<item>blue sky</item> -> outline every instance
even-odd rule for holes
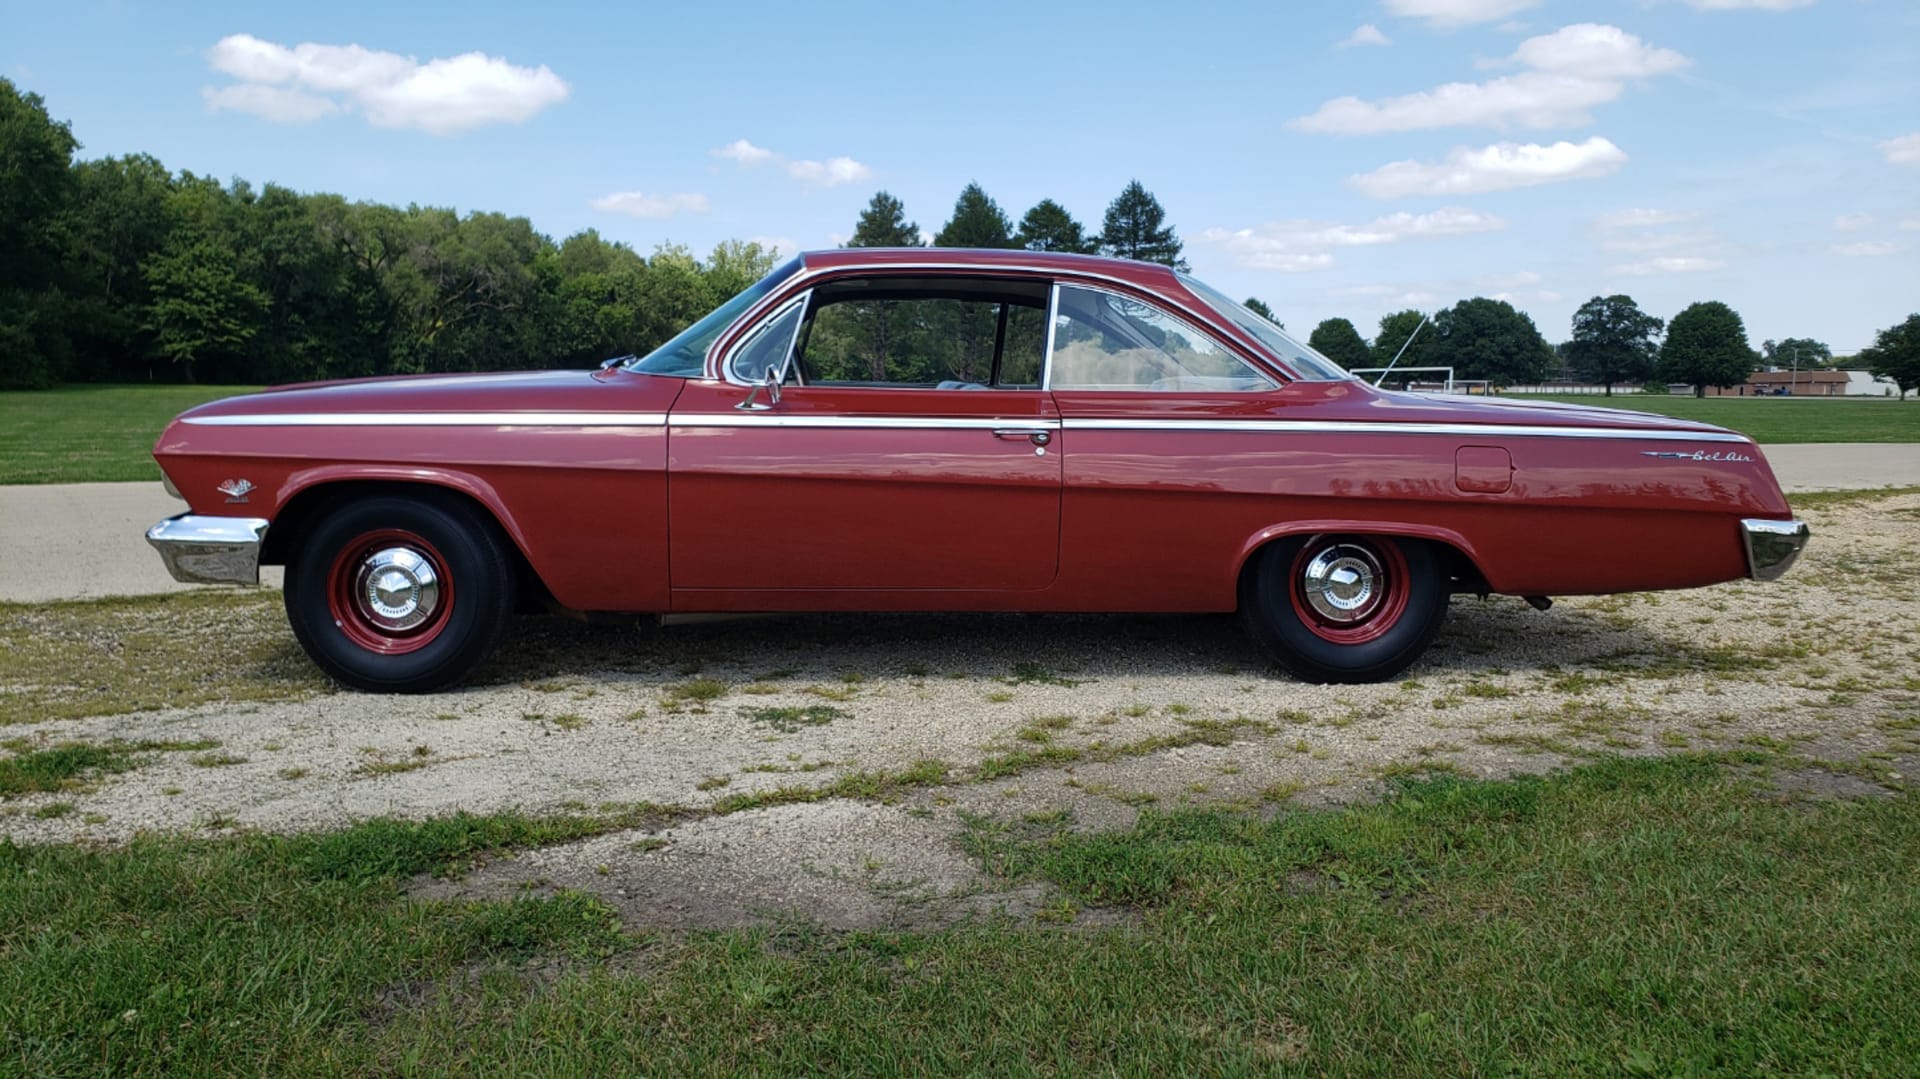
[[[1699,299],[1723,299],[1744,314],[1752,340],[1811,335],[1847,352],[1920,307],[1920,5],[1908,0],[1382,0],[1360,4],[882,4],[570,5],[21,3],[0,1],[0,70],[71,122],[88,156],[148,151],[173,168],[372,200],[510,212],[557,238],[590,227],[644,251],[671,240],[703,252],[725,237],[770,239],[790,248],[837,244],[875,189],[891,190],[925,230],[938,229],[963,184],[976,180],[1013,216],[1051,196],[1094,229],[1111,198],[1135,176],[1163,201],[1198,275],[1237,295],[1261,296],[1295,330],[1341,314],[1370,336],[1382,312],[1497,294],[1530,312],[1550,340],[1564,339],[1573,309],[1590,296],[1625,291],[1662,318]]]

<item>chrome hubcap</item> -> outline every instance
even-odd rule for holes
[[[1331,623],[1350,624],[1364,620],[1378,605],[1384,570],[1376,556],[1366,548],[1350,544],[1337,544],[1321,551],[1305,566],[1301,582],[1305,599],[1319,617]]]
[[[364,559],[357,573],[354,594],[361,613],[372,624],[386,631],[406,631],[427,622],[439,604],[440,586],[437,570],[424,554],[407,547],[390,547],[373,552]]]

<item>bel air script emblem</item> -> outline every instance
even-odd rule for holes
[[[1679,451],[1641,451],[1642,455],[1658,459],[1709,462],[1750,462],[1754,460],[1751,456],[1735,452],[1716,451],[1711,453],[1700,451],[1685,452]]]
[[[217,491],[227,495],[227,503],[247,503],[249,494],[255,486],[249,481],[243,478],[225,480],[216,487]]]

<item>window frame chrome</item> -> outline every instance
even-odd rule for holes
[[[790,296],[733,338],[721,362],[729,383],[747,386],[764,385],[765,380],[748,380],[738,376],[733,367],[738,355],[757,340],[756,334],[764,326],[769,327],[796,307],[800,309],[800,314],[789,335],[780,368],[780,375],[783,382],[794,359],[793,351],[806,320],[806,309],[811,300],[813,289],[809,287],[797,295]]]
[[[1272,372],[1242,355],[1243,350],[1232,347],[1218,336],[1193,323],[1191,319],[1167,310],[1164,305],[1123,290],[1096,285],[1056,280],[1050,297],[1046,360],[1043,371],[1042,391],[1053,392],[1053,348],[1058,316],[1057,311],[1060,290],[1065,287],[1074,287],[1119,297],[1130,302],[1141,303],[1160,313],[1249,367],[1269,384],[1263,389],[1239,391],[1189,391],[1173,390],[1157,391],[1149,388],[1104,390],[1069,390],[1065,392],[1162,393],[1172,394],[1214,392],[1256,394],[1276,392],[1295,379],[1275,380]]]

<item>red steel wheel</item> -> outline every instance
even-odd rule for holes
[[[358,646],[387,656],[414,652],[432,642],[446,626],[455,601],[454,583],[445,557],[426,538],[405,529],[380,529],[360,534],[337,551],[328,571],[327,593],[330,611],[340,630]]]
[[[1352,645],[1374,640],[1392,629],[1404,613],[1412,590],[1409,567],[1399,544],[1390,541],[1382,543],[1365,536],[1313,536],[1296,553],[1289,575],[1291,603],[1303,626],[1322,639],[1335,644]]]

